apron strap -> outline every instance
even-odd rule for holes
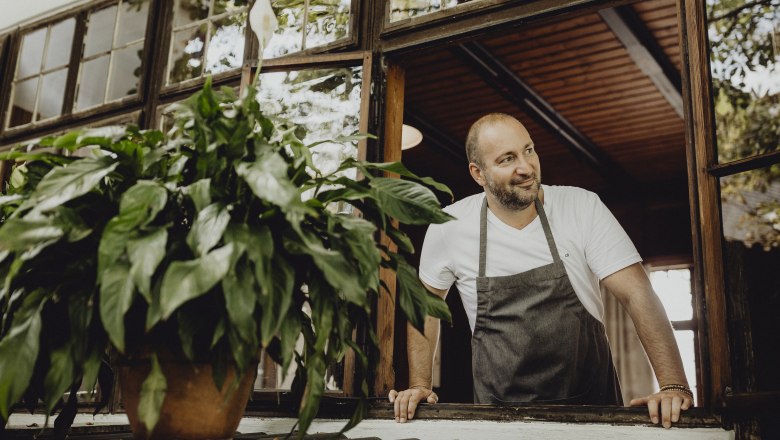
[[[547,218],[546,213],[541,202],[537,196],[535,203],[538,215],[542,224],[546,239],[552,256],[555,263],[559,263],[561,261],[549,223]]]
[[[484,197],[480,214],[480,234],[479,257],[479,262],[478,277],[485,277],[486,269],[486,255],[487,233],[487,213],[488,209],[487,200],[487,196]],[[555,263],[559,263],[561,260],[557,248],[543,205],[537,197],[534,203],[543,228],[550,252]]]
[[[478,277],[484,277],[486,272],[486,252],[487,230],[487,213],[488,209],[487,202],[487,196],[486,194],[481,208],[480,219],[480,238],[479,261],[479,266]]]

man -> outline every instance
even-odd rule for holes
[[[469,130],[466,146],[470,174],[485,191],[444,208],[458,220],[429,227],[421,253],[420,278],[429,290],[444,298],[450,286],[456,282],[472,329],[474,403],[521,403],[623,405],[601,317],[603,313],[599,282],[614,294],[631,316],[661,386],[660,392],[630,401],[630,405],[647,405],[651,422],[668,427],[679,419],[680,411],[690,408],[692,399],[669,321],[640,263],[641,259],[626,233],[595,194],[573,187],[541,186],[541,168],[530,134],[520,122],[507,114],[490,114],[479,119]],[[390,392],[389,399],[394,403],[396,421],[403,422],[413,419],[418,402],[437,403],[438,397],[431,390],[432,358],[438,338],[439,321],[428,316],[424,336],[410,326],[408,333],[409,390]]]

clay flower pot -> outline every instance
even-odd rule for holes
[[[119,382],[124,404],[135,438],[140,439],[192,440],[199,439],[232,439],[243,415],[247,401],[251,392],[257,369],[257,362],[253,363],[237,385],[235,382],[235,368],[229,367],[221,391],[216,388],[212,375],[212,366],[208,363],[193,364],[183,360],[161,360],[160,365],[167,382],[167,390],[160,412],[159,419],[152,432],[148,432],[138,413],[139,398],[142,385],[152,367],[148,360],[130,360],[119,365]]]

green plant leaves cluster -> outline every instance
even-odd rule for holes
[[[432,190],[450,193],[445,186],[413,174],[400,164],[376,164],[347,159],[334,173],[324,174],[315,166],[310,149],[295,136],[295,127],[279,126],[260,112],[253,86],[240,98],[230,89],[212,90],[209,81],[201,91],[173,107],[174,128],[169,135],[130,127],[120,132],[79,131],[40,142],[69,152],[89,146],[91,153],[80,158],[52,153],[7,152],[2,158],[20,160],[7,193],[0,197],[0,313],[0,417],[6,420],[12,404],[28,393],[29,400],[44,399],[50,412],[62,393],[83,379],[94,384],[106,345],[131,358],[141,352],[172,353],[195,362],[212,362],[215,383],[220,388],[230,364],[246,372],[263,349],[286,370],[294,361],[298,366],[294,388],[300,392],[300,431],[305,432],[315,415],[324,390],[326,369],[354,350],[361,376],[356,394],[367,396],[368,356],[352,337],[358,327],[373,336],[371,306],[382,291],[379,268],[397,272],[400,308],[415,327],[422,329],[427,314],[450,320],[444,301],[426,291],[402,254],[415,251],[397,223],[420,224],[449,221]],[[139,412],[151,431],[165,393],[165,379],[154,357],[152,372],[143,387]],[[343,176],[353,168],[365,177],[358,181]],[[380,234],[385,234],[395,246],[379,245]],[[365,409],[361,405],[350,425],[358,422]],[[402,179],[383,177],[383,173],[397,173]],[[295,348],[300,337],[304,348]]]

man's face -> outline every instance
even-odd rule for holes
[[[524,209],[533,203],[537,196],[540,189],[541,180],[540,163],[529,134],[523,125],[514,120],[501,120],[482,128],[478,141],[481,164],[475,164],[477,169],[470,167],[475,180],[482,186],[502,205],[507,209],[518,210]]]

